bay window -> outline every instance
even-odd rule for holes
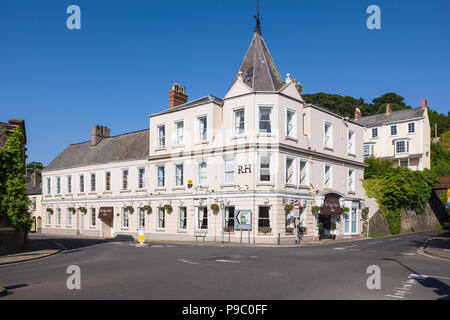
[[[234,135],[240,135],[244,134],[245,126],[245,112],[243,108],[242,109],[234,110]]]
[[[272,108],[268,107],[260,107],[259,110],[259,132],[262,133],[271,133],[271,114]]]

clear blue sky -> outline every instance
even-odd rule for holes
[[[210,94],[222,97],[226,94],[250,42],[254,26],[255,0],[173,0],[169,1],[97,0],[1,0],[0,8],[0,122],[13,118],[26,119],[28,142],[28,161],[41,161],[46,165],[69,144],[90,140],[90,126],[98,124],[110,127],[112,135],[148,128],[148,115],[167,108],[170,85],[176,81],[186,87],[190,100]],[[419,1],[405,0],[307,0],[264,0],[261,14],[263,35],[282,76],[289,73],[303,84],[305,93],[326,92],[361,97],[368,101],[390,91],[398,92],[413,107],[419,106],[424,95],[432,108],[445,115],[450,109],[450,0]],[[371,31],[366,28],[366,9],[372,3],[381,7],[382,30]],[[82,29],[71,31],[66,28],[66,9],[71,3],[81,7]]]

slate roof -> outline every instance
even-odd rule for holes
[[[34,184],[30,181],[28,181],[26,186],[27,190],[27,195],[37,195],[42,194],[42,184],[40,183],[37,185],[32,185]]]
[[[149,156],[149,129],[133,132],[107,138],[102,139],[96,146],[91,146],[91,141],[70,145],[59,154],[43,171],[45,172],[63,169],[101,164],[114,162],[147,159]]]
[[[378,126],[396,122],[409,120],[410,119],[420,118],[424,117],[424,110],[420,107],[418,108],[401,110],[392,112],[389,116],[384,113],[360,118],[361,119],[354,119],[354,121],[368,127]]]
[[[277,91],[285,85],[275,64],[272,58],[261,34],[257,32],[254,32],[253,38],[236,76],[233,82],[233,85],[238,77],[240,70],[242,73],[243,81],[255,91]]]
[[[150,115],[151,117],[159,115],[173,112],[185,109],[212,102],[221,105],[223,104],[223,100],[217,97],[210,94],[210,95],[197,99],[181,105],[171,108],[169,108],[163,111]]]

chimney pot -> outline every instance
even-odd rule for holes
[[[361,119],[362,117],[362,113],[360,109],[358,108],[356,108],[355,111],[354,118],[357,119]]]
[[[424,98],[422,98],[422,109],[427,109],[427,100]]]
[[[170,108],[174,108],[175,107],[186,103],[188,98],[188,97],[185,93],[185,88],[180,85],[176,83],[172,85],[172,89],[169,93],[170,104]]]
[[[391,105],[389,104],[387,104],[386,109],[386,115],[390,115],[392,112]]]
[[[92,146],[96,146],[103,138],[109,138],[110,136],[110,129],[106,127],[98,125],[94,126],[93,125],[91,132],[91,144]]]

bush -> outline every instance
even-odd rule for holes
[[[443,144],[439,143],[431,143],[431,171],[438,176],[450,176],[450,152]]]
[[[365,163],[369,165],[364,171],[364,179],[367,179],[380,178],[394,170],[392,162],[389,160],[382,160],[377,158],[369,157],[364,160]]]

